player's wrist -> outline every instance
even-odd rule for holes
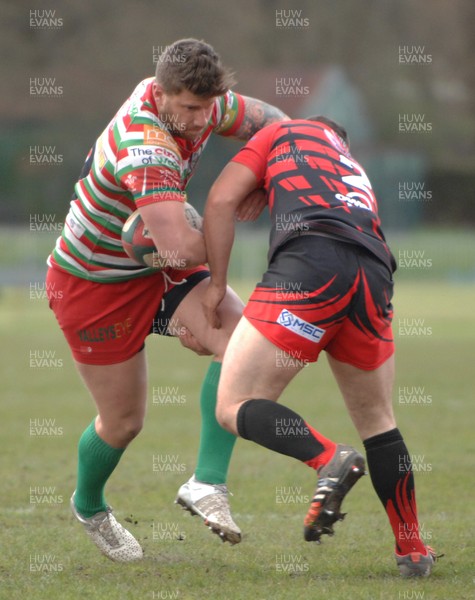
[[[223,277],[216,278],[216,276],[211,275],[210,280],[209,287],[214,290],[213,291],[217,292],[221,292],[225,293],[226,291],[227,286],[227,282],[226,278],[221,278]]]

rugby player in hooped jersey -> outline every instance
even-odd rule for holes
[[[228,288],[220,308],[221,330],[210,328],[200,308],[209,278],[203,234],[189,226],[185,214],[186,186],[211,133],[246,140],[265,125],[287,118],[280,110],[260,101],[231,92],[232,79],[212,47],[201,41],[186,38],[169,45],[158,59],[155,77],[141,81],[90,150],[75,190],[63,232],[48,260],[47,286],[50,305],[69,344],[77,368],[96,405],[98,414],[79,439],[77,486],[71,500],[71,510],[98,548],[113,561],[127,562],[140,559],[144,552],[135,537],[117,522],[104,498],[104,487],[127,446],[142,428],[146,405],[147,371],[144,341],[149,333],[178,336],[183,345],[200,354],[215,355],[202,385],[201,400],[202,425],[199,454],[194,476],[179,489],[176,501],[192,513],[200,515],[214,532],[231,543],[239,543],[241,534],[230,513],[225,480],[236,437],[220,427],[215,418],[216,396],[222,358],[229,338],[242,313],[242,301]],[[160,271],[137,264],[126,255],[121,244],[121,228],[128,217],[137,207],[157,247],[164,268]],[[240,217],[254,219],[263,207],[259,193],[242,203]]]
[[[301,460],[318,472],[317,489],[303,524],[306,541],[319,541],[321,535],[333,533],[333,523],[344,515],[339,512],[343,499],[365,470],[364,458],[356,449],[327,440],[292,410],[276,402],[288,383],[307,363],[316,361],[321,350],[325,351],[351,417],[364,444],[369,472],[375,489],[385,509],[395,537],[396,561],[402,576],[429,576],[436,554],[424,544],[420,536],[410,455],[395,422],[392,406],[392,392],[394,377],[394,346],[391,325],[394,260],[381,230],[376,201],[367,175],[350,154],[346,130],[324,117],[275,123],[257,133],[224,169],[209,193],[204,215],[204,228],[211,278],[202,307],[212,327],[220,327],[219,306],[225,296],[227,267],[233,241],[235,212],[243,198],[262,185],[267,191],[271,222],[271,231],[268,268],[249,301],[226,349],[218,392],[217,420],[229,431],[275,451]]]

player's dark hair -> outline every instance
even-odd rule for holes
[[[305,119],[307,120],[316,122],[320,122],[331,128],[342,140],[349,148],[349,137],[347,132],[345,128],[339,124],[332,120],[326,117],[322,116],[312,116]]]
[[[219,56],[209,44],[192,38],[178,40],[167,47],[158,58],[155,76],[157,82],[167,94],[179,94],[182,90],[187,90],[197,96],[205,99],[223,95],[235,82],[233,76],[223,65]]]

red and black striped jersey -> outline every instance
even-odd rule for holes
[[[269,261],[278,248],[292,237],[310,231],[363,246],[385,263],[392,272],[396,269],[396,263],[386,243],[378,214],[377,202],[368,177],[361,165],[353,159],[345,142],[328,126],[319,122],[304,120],[295,120],[272,124],[255,134],[233,159],[251,169],[267,192],[272,225],[270,240]]]

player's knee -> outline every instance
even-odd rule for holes
[[[241,300],[238,298],[233,296],[232,302],[226,306],[224,311],[221,315],[222,318],[223,328],[226,332],[227,342],[232,334],[237,325],[242,317],[243,311],[243,306]]]
[[[110,424],[109,428],[109,436],[113,436],[115,440],[115,445],[118,447],[125,447],[139,434],[143,427],[143,417],[133,416],[130,416],[121,418]]]
[[[221,427],[227,429],[226,425],[228,421],[227,416],[227,412],[226,408],[223,404],[222,402],[218,402],[216,408],[216,418]]]
[[[243,306],[242,301],[233,293],[232,300],[226,307],[223,321],[225,321],[225,324],[230,336],[233,331],[237,325],[241,318],[243,313]]]
[[[128,419],[124,425],[123,431],[125,436],[129,442],[133,440],[141,431],[143,427],[144,421],[143,416],[139,416]]]
[[[236,420],[235,416],[236,412],[232,405],[228,405],[221,402],[218,402],[216,409],[216,418],[221,427],[234,434],[236,433]]]
[[[223,363],[224,356],[226,349],[230,336],[223,331],[222,338],[216,343],[210,349],[213,354],[214,360]]]
[[[219,310],[222,326],[216,339],[213,351],[218,360],[222,360],[227,346],[233,332],[242,317],[243,307],[242,301],[240,299],[229,287],[228,289],[226,300],[221,306]]]

